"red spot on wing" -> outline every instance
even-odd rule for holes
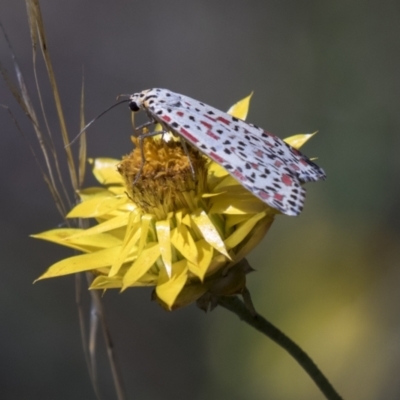
[[[275,166],[279,168],[279,167],[283,165],[283,163],[281,161],[277,160],[276,160],[274,164]]]
[[[215,152],[211,152],[210,151],[209,156],[213,159],[218,163],[222,163],[226,161],[225,160],[217,154]]]
[[[282,183],[286,185],[287,186],[292,186],[293,182],[292,178],[288,175],[287,174],[283,174],[281,177],[281,179]]]
[[[180,133],[191,142],[196,143],[199,141],[198,139],[185,129],[184,128],[180,128]]]
[[[299,171],[300,170],[299,166],[293,163],[291,165],[290,163],[290,168],[295,171]]]
[[[223,123],[229,125],[230,125],[230,121],[226,119],[223,117],[220,116],[216,119]]]
[[[259,165],[255,163],[251,163],[252,168],[258,170],[259,166]]]
[[[282,201],[284,197],[283,195],[276,193],[274,193],[274,199],[278,201]]]
[[[263,191],[259,191],[258,194],[261,198],[266,200],[270,198],[270,194],[266,193],[268,192]]]
[[[167,122],[167,123],[171,121],[171,118],[169,116],[165,115],[161,116],[161,119],[166,122]]]
[[[212,125],[204,121],[200,121],[200,123],[206,127],[206,128],[211,129],[212,127]]]
[[[214,122],[216,121],[216,119],[206,114],[206,115],[203,116],[207,118]]]
[[[268,139],[264,140],[263,139],[264,144],[270,147],[274,147],[274,145],[268,141]]]
[[[255,151],[254,154],[258,157],[262,158],[264,155],[263,151],[259,150]]]
[[[183,115],[185,114],[181,111],[178,111],[176,114],[181,117],[185,116]]]
[[[214,133],[210,130],[208,130],[207,133],[207,135],[211,137],[216,140],[219,140],[220,138],[219,136]]]
[[[233,172],[233,176],[234,176],[240,180],[243,181],[247,180],[246,179],[246,178],[240,171],[236,170],[234,171]]]

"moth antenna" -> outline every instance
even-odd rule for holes
[[[120,94],[116,97],[116,101],[117,101],[122,97],[131,97],[131,94]]]
[[[69,147],[70,146],[77,141],[84,131],[98,119],[113,108],[123,103],[128,102],[129,102],[129,99],[124,99],[114,104],[103,111],[93,119],[87,124],[85,126],[70,143],[65,146],[65,148]]]

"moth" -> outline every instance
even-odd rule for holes
[[[188,142],[193,146],[223,167],[248,190],[268,205],[287,215],[296,216],[302,211],[305,199],[305,190],[302,184],[306,182],[322,180],[326,178],[324,171],[307,157],[276,136],[252,124],[239,119],[204,103],[186,96],[172,92],[166,89],[154,88],[130,95],[128,100],[130,108],[133,112],[145,111],[150,121],[143,126],[160,123],[166,131],[172,132]],[[142,136],[152,135],[151,132]]]

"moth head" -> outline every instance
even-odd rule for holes
[[[130,109],[134,112],[136,112],[140,110],[140,107],[137,101],[136,101],[131,98],[129,104]]]
[[[143,106],[143,102],[147,93],[150,90],[147,90],[137,93],[134,94],[129,97],[129,106],[133,113],[134,112],[138,112]]]

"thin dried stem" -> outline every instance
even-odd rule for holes
[[[37,29],[40,47],[47,70],[49,79],[53,94],[55,104],[60,125],[62,139],[65,147],[70,141],[69,140],[65,120],[61,104],[61,101],[55,77],[55,75],[48,49],[46,36],[39,3],[39,0],[26,0],[27,9],[31,26],[31,33],[33,29]],[[68,167],[71,181],[74,191],[78,191],[78,179],[71,149],[66,146],[65,149]]]
[[[101,324],[103,336],[106,346],[107,353],[111,369],[114,384],[118,400],[125,400],[126,398],[125,391],[123,383],[122,375],[119,368],[115,351],[114,352],[114,347],[105,317],[104,308],[101,299],[99,291],[95,290],[90,290],[91,298],[91,311],[92,315],[97,315]],[[93,274],[87,273],[87,279],[90,286],[93,279]]]
[[[94,306],[93,307],[93,300],[91,304],[90,317],[90,325],[88,347],[89,348],[90,366],[93,382],[94,390],[100,399],[100,395],[97,368],[97,335],[99,327],[99,321],[101,317]]]
[[[101,400],[100,391],[96,377],[96,375],[91,360],[86,331],[85,317],[84,312],[82,298],[82,293],[83,289],[82,284],[82,278],[83,274],[76,274],[75,277],[76,300],[81,336],[82,346],[89,375],[92,385],[93,389],[98,400]]]
[[[19,87],[16,87],[12,82],[7,70],[0,64],[0,71],[9,89],[18,103],[30,120],[33,126],[45,161],[48,177],[51,187],[51,192],[59,210],[62,209],[66,209],[66,207],[61,196],[58,191],[52,168],[48,151],[48,144],[40,128],[38,120],[33,106],[20,68],[10,42],[4,28],[0,22],[0,28],[1,28],[12,58]],[[65,213],[61,216],[65,217]]]
[[[78,177],[79,187],[81,187],[83,183],[85,175],[87,159],[87,146],[86,133],[84,132],[81,136],[79,142],[78,168]],[[81,101],[80,110],[81,130],[85,127],[84,104],[84,75],[82,72],[82,78]]]
[[[33,59],[33,67],[37,92],[44,121],[47,132],[47,136],[42,132],[23,77],[10,43],[2,26],[0,25],[9,48],[14,64],[18,85],[14,85],[6,69],[0,64],[0,72],[14,97],[33,125],[45,161],[46,169],[41,166],[33,148],[28,142],[29,147],[33,154],[35,160],[38,164],[43,177],[50,190],[60,214],[65,218],[67,206],[71,202],[61,172],[51,130],[47,119],[36,69],[37,48],[40,48],[46,67],[60,125],[61,134],[64,145],[71,183],[75,194],[83,183],[86,165],[86,138],[84,133],[80,138],[79,157],[79,169],[77,173],[71,148],[68,146],[69,139],[55,76],[48,49],[46,36],[40,8],[39,0],[25,0],[27,8],[32,43]],[[124,400],[125,398],[121,375],[117,367],[116,358],[101,301],[98,292],[91,292],[92,308],[89,339],[87,333],[82,302],[82,295],[81,280],[77,277],[76,286],[76,297],[83,347],[90,377],[97,400],[101,399],[97,376],[97,364],[96,357],[98,344],[97,339],[97,330],[101,328],[105,342],[117,396],[118,400]],[[84,86],[82,82],[81,106],[80,108],[81,126],[84,127]],[[26,140],[10,110],[5,106],[13,119],[18,130]],[[92,279],[91,274],[87,274],[89,280]],[[57,188],[61,186],[61,194]]]
[[[56,169],[57,176],[66,200],[68,206],[71,207],[71,202],[62,177],[59,164],[57,153],[55,147],[53,138],[46,114],[39,82],[37,74],[36,59],[37,61],[38,30],[36,26],[34,14],[31,3],[27,3],[28,9],[28,13],[30,32],[31,39],[32,45],[32,56],[33,68],[35,83],[40,105],[43,118],[46,128],[49,140],[48,149],[53,157],[54,164]]]
[[[36,51],[36,46],[34,43],[34,39],[32,36],[32,49],[33,67],[36,89],[43,118],[46,128],[49,140],[48,141],[48,149],[53,158],[54,163],[58,179],[68,206],[68,208],[71,208],[71,201],[69,197],[68,193],[63,180],[56,151],[52,133],[48,121],[47,116],[42,98],[42,95],[38,78],[37,74],[36,59],[37,52]]]

